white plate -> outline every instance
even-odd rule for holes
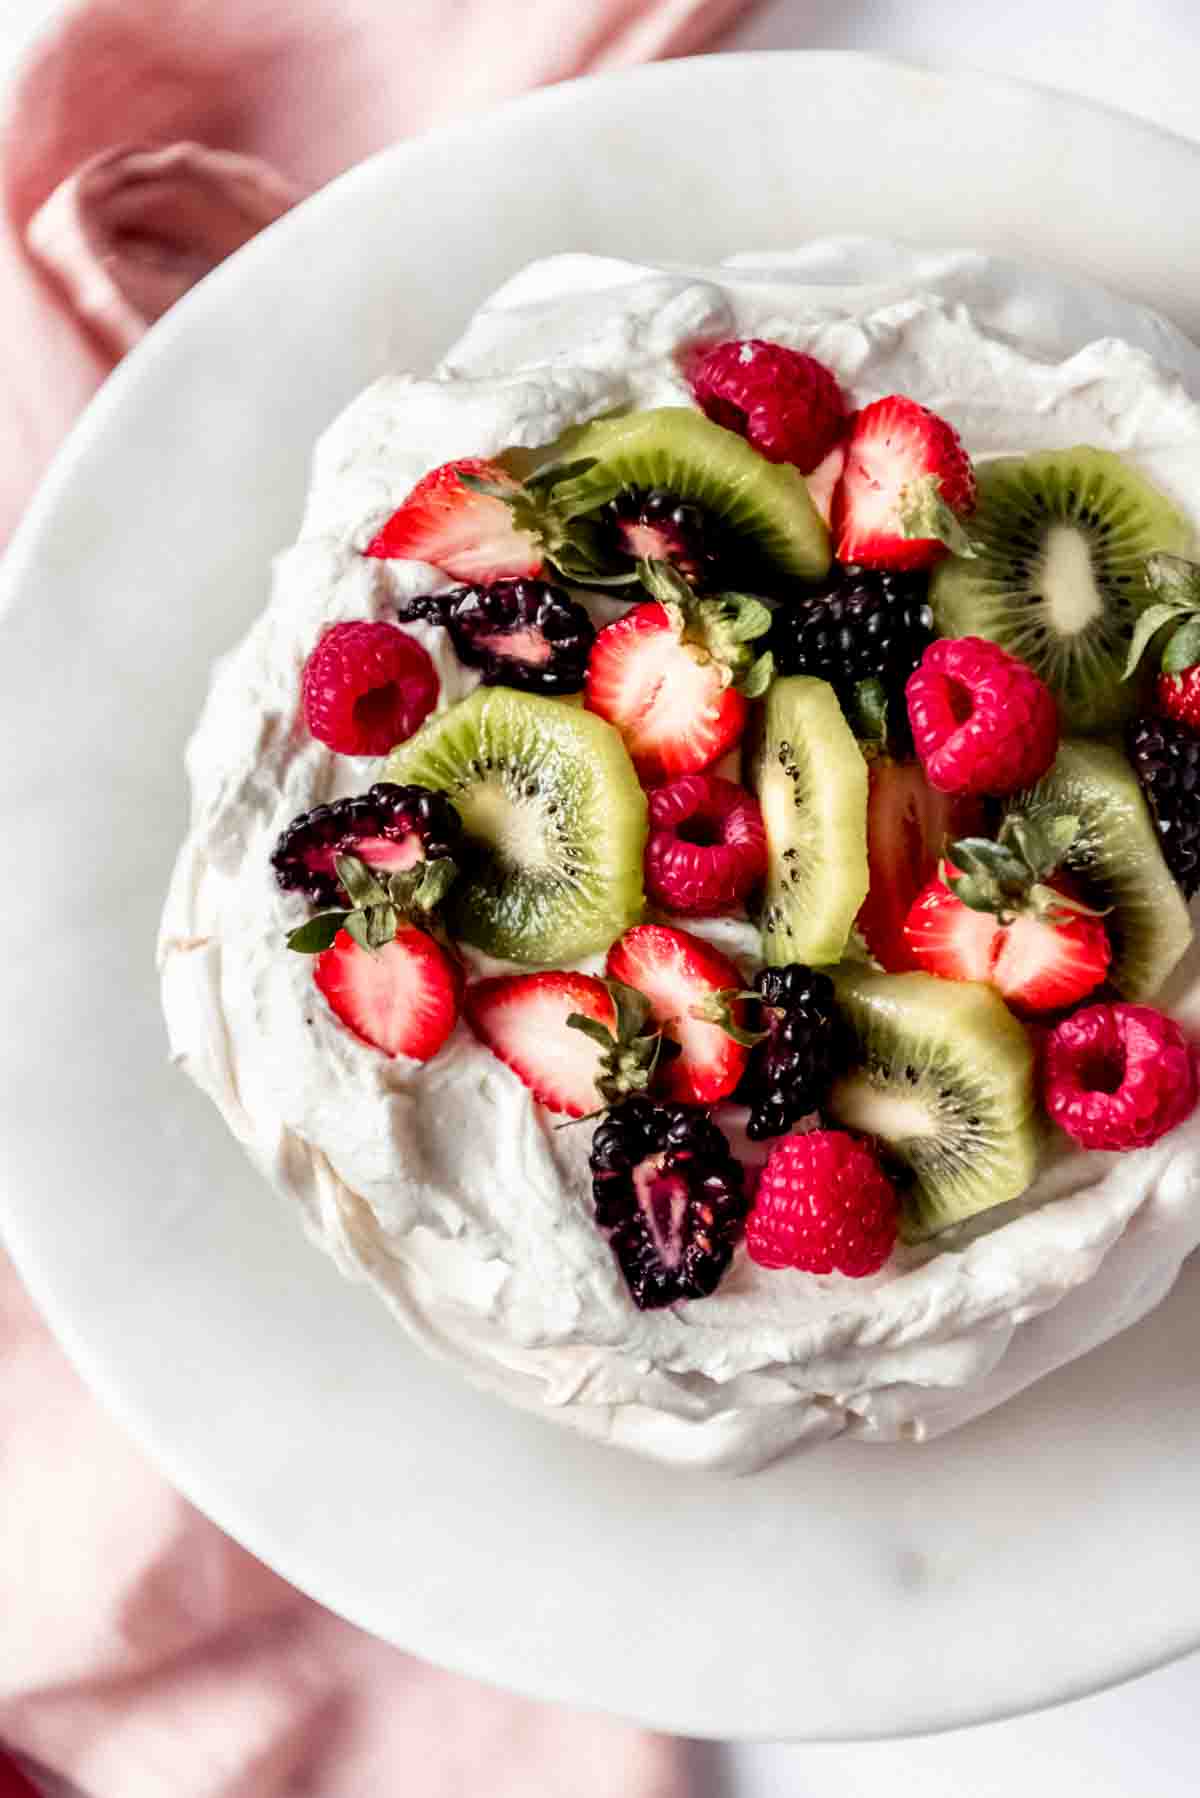
[[[725,1736],[864,1737],[949,1726],[1043,1705],[1135,1673],[1200,1643],[1200,1331],[1196,1269],[1147,1323],[958,1435],[923,1449],[835,1445],[742,1483],[677,1475],[601,1449],[477,1395],[413,1350],[367,1291],[345,1285],[253,1175],[208,1104],[166,1065],[152,962],[154,923],[186,806],[180,755],[215,653],[231,643],[262,604],[270,554],[294,532],[311,441],[344,400],[389,364],[429,362],[491,286],[531,257],[566,247],[688,261],[852,230],[998,249],[1105,279],[1200,332],[1200,155],[1182,142],[1055,95],[840,56],[780,55],[691,61],[554,91],[377,158],[319,195],[205,282],[119,371],[72,437],[10,555],[0,643],[0,835],[9,872],[0,890],[0,1183],[6,1232],[23,1272],[80,1367],[181,1488],[250,1548],[331,1607],[424,1656],[539,1696],[603,1706],[678,1731]]]

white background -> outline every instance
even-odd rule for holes
[[[695,1747],[697,1798],[1021,1798],[1195,1798],[1200,1789],[1200,1659],[1192,1659],[1106,1694],[1030,1718],[929,1738],[865,1745]],[[733,38],[731,48],[852,48],[1008,74],[1082,94],[1200,140],[1200,0],[831,0],[769,0]],[[6,67],[52,8],[51,0],[0,0],[0,72]],[[813,144],[814,179],[835,145]],[[895,220],[896,236],[904,236],[904,220]]]

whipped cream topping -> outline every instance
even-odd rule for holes
[[[1161,318],[1100,290],[967,252],[918,254],[868,240],[830,240],[787,255],[739,256],[715,269],[657,268],[571,254],[532,265],[488,301],[431,379],[388,375],[352,403],[319,442],[299,541],[277,559],[271,601],[240,646],[220,662],[187,758],[194,810],[165,909],[159,949],[171,1054],[211,1096],[258,1166],[346,1273],[371,1284],[415,1339],[497,1394],[605,1439],[677,1464],[748,1472],[796,1446],[841,1434],[877,1441],[927,1437],[956,1426],[1134,1321],[1162,1297],[1200,1235],[1200,1116],[1149,1150],[1123,1157],[1056,1150],[1026,1198],[918,1249],[902,1248],[880,1274],[861,1281],[758,1269],[741,1250],[715,1296],[641,1314],[592,1220],[587,1125],[563,1131],[463,1024],[429,1064],[388,1060],[343,1029],[314,988],[310,962],[283,945],[304,904],[276,889],[267,857],[296,813],[371,784],[374,764],[335,756],[309,737],[299,716],[300,669],[319,633],[337,620],[394,617],[397,598],[452,585],[425,565],[366,560],[360,550],[420,476],[446,459],[548,444],[569,427],[618,406],[689,403],[674,353],[694,337],[761,335],[811,352],[835,370],[856,403],[904,390],[955,422],[973,456],[1090,442],[1125,454],[1195,517],[1200,498],[1200,352]],[[438,628],[408,624],[436,660],[446,707],[475,685]],[[750,972],[758,935],[744,918],[702,927]],[[1165,1000],[1200,1015],[1196,957],[1190,955]]]

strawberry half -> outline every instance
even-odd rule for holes
[[[538,575],[543,565],[543,549],[535,532],[519,528],[512,509],[503,499],[467,484],[462,476],[520,495],[523,488],[500,464],[475,457],[445,463],[424,476],[370,542],[364,553],[374,558],[416,560],[427,563],[462,581],[490,582],[504,578]]]
[[[649,1000],[652,1016],[667,1038],[679,1044],[679,1057],[663,1064],[657,1085],[668,1099],[707,1106],[731,1094],[743,1075],[750,1049],[733,1038],[722,1025],[696,1014],[706,1011],[713,1015],[722,1008],[719,996],[740,991],[745,983],[736,965],[697,936],[677,929],[656,925],[638,925],[627,931],[609,951],[606,968],[610,977],[636,989]],[[742,1001],[729,1001],[729,1015],[735,1027],[745,1030],[746,1009]]]
[[[905,934],[905,923],[919,894],[935,876],[940,859],[950,838],[976,830],[980,815],[977,804],[949,797],[930,787],[919,762],[898,762],[881,755],[869,761],[869,790],[867,815],[869,891],[856,920],[857,928],[871,954],[887,972],[911,971],[919,966]]]
[[[905,935],[918,968],[943,978],[990,984],[1019,1012],[1033,1014],[1063,1009],[1089,995],[1105,978],[1112,953],[1102,918],[1084,907],[1069,880],[1055,870],[1079,830],[1076,817],[1034,821],[1015,814],[1007,818],[997,841],[969,837],[955,844],[941,874],[920,893],[905,924]]]
[[[431,1059],[447,1041],[458,1018],[462,984],[460,968],[428,933],[408,921],[401,921],[392,940],[375,949],[367,949],[345,929],[339,929],[332,945],[317,956],[313,980],[340,1021],[364,1042],[391,1057],[405,1056],[422,1062]]]
[[[657,602],[637,605],[599,633],[590,654],[585,683],[585,706],[618,728],[643,783],[656,786],[677,775],[699,772],[723,756],[741,736],[747,719],[747,698],[761,694],[770,678],[771,664],[766,657],[755,658],[749,645],[770,628],[770,613],[759,601],[739,594],[698,599],[681,576],[663,562],[640,563],[639,575]]]
[[[870,568],[912,569],[930,566],[951,550],[968,548],[960,520],[974,509],[976,490],[973,468],[959,436],[947,422],[906,396],[893,395],[870,404],[855,415],[846,445],[845,466],[833,496],[831,526],[837,560]]]

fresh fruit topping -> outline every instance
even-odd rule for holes
[[[288,947],[302,954],[318,954],[330,947],[341,929],[367,951],[378,950],[391,942],[402,921],[410,921],[429,927],[458,875],[453,859],[417,860],[408,868],[389,873],[376,871],[352,855],[335,856],[335,879],[344,900],[330,909],[318,913],[288,933]]]
[[[719,533],[723,552],[737,558],[748,583],[761,572],[813,581],[825,575],[830,559],[828,532],[816,511],[801,473],[789,464],[772,464],[735,433],[713,423],[688,406],[647,410],[593,422],[573,436],[571,471],[546,482],[548,499],[575,535],[624,491],[669,493],[677,504],[699,507],[706,519],[706,532]]]
[[[426,595],[409,602],[402,615],[423,617],[446,627],[460,661],[481,671],[484,684],[498,684],[552,696],[580,691],[595,633],[587,610],[560,587],[530,579],[513,579],[460,588],[444,595]]]
[[[713,1293],[728,1268],[747,1207],[743,1188],[744,1174],[721,1131],[704,1112],[679,1105],[659,1105],[635,1096],[614,1109],[596,1128],[590,1158],[597,1225],[608,1240],[636,1306],[646,1310]]]
[[[855,1068],[833,1085],[828,1110],[844,1127],[879,1139],[890,1157],[907,1166],[910,1184],[903,1195],[903,1234],[918,1241],[974,1214],[1018,1197],[1035,1177],[1037,1159],[1037,1127],[1034,1116],[1033,1057],[1028,1035],[994,991],[976,983],[949,983],[921,973],[883,975],[846,968],[835,976],[838,999],[856,1042]]]
[[[732,1093],[743,1075],[749,1047],[729,1032],[745,1035],[746,1004],[738,995],[744,982],[736,965],[700,938],[672,927],[646,924],[629,929],[609,951],[606,968],[609,977],[635,989],[649,1000],[653,1018],[668,1038],[679,1044],[680,1054],[662,1067],[658,1084],[665,1097],[685,1103],[711,1105]]]
[[[754,994],[760,999],[759,1014],[764,1037],[752,1050],[736,1097],[751,1108],[745,1132],[753,1142],[784,1134],[822,1107],[834,1078],[843,1071],[848,1057],[848,1039],[829,976],[799,964],[760,970],[753,983]]]
[[[810,497],[819,516],[828,528],[831,520],[834,494],[841,479],[845,464],[846,452],[845,438],[841,438],[817,466],[807,475],[806,482]]]
[[[663,561],[671,565],[696,589],[719,587],[724,534],[700,506],[680,501],[676,495],[658,488],[647,492],[635,487],[620,492],[599,515],[611,536],[610,554],[619,562]]]
[[[712,775],[684,775],[648,795],[650,831],[645,860],[646,892],[652,903],[665,910],[686,915],[716,915],[736,909],[765,876],[767,865],[766,839],[759,807],[751,795],[736,783]]]
[[[1163,672],[1159,675],[1156,686],[1156,704],[1161,714],[1181,724],[1194,733],[1200,735],[1200,664],[1190,666],[1178,673]]]
[[[837,442],[845,422],[845,402],[834,374],[813,357],[783,345],[758,339],[732,340],[715,345],[692,363],[688,373],[696,402],[710,420],[744,437],[767,461],[794,464],[802,474],[810,473]]]
[[[638,604],[601,631],[595,640],[587,670],[584,704],[619,729],[641,779],[659,785],[675,775],[700,771],[724,755],[741,736],[747,717],[746,696],[759,696],[771,678],[770,658],[755,657],[751,644],[769,629],[770,613],[760,601],[739,593],[697,599],[682,576],[662,562],[642,563],[642,579],[657,603]]]
[[[1155,695],[1159,712],[1200,733],[1200,564],[1172,554],[1154,554],[1147,558],[1144,575],[1156,598],[1140,615],[1131,641],[1124,679],[1131,680],[1144,658],[1157,672]]]
[[[856,920],[856,928],[871,955],[888,972],[909,971],[917,966],[903,929],[915,899],[935,875],[948,841],[955,835],[978,834],[982,807],[974,800],[953,799],[930,786],[919,763],[895,761],[885,755],[870,758],[867,826],[869,889]]]
[[[1188,1044],[1178,1025],[1155,1009],[1138,1004],[1093,1005],[1062,1021],[1050,1035],[1044,1057],[1044,1095],[1048,1115],[1083,1148],[1091,1150],[1126,1150],[1148,1146],[1182,1121],[1195,1108],[1197,1097],[1196,1067]]]
[[[746,1246],[751,1259],[767,1269],[794,1268],[814,1274],[838,1273],[855,1279],[876,1273],[890,1257],[896,1244],[899,1206],[895,1191],[868,1145],[841,1131],[816,1130],[803,1135],[791,1135],[775,1145],[760,1176],[754,1203],[746,1224]]]
[[[1131,725],[1128,739],[1130,759],[1153,818],[1163,858],[1184,896],[1190,899],[1200,887],[1200,739],[1186,723],[1149,717],[1137,720]]]
[[[466,1017],[477,1037],[550,1109],[580,1119],[650,1085],[664,1042],[657,1029],[646,1030],[650,1009],[643,996],[620,984],[577,973],[556,971],[485,979],[470,987],[465,1002]]]
[[[834,495],[831,526],[835,553],[840,561],[874,568],[913,569],[929,567],[946,554],[948,547],[970,548],[960,520],[971,513],[975,502],[975,475],[959,436],[947,422],[906,396],[893,395],[870,404],[854,416],[847,442],[844,471]]]
[[[1101,732],[1136,710],[1137,692],[1121,681],[1138,618],[1156,597],[1147,575],[1147,559],[1156,551],[1184,551],[1191,540],[1191,527],[1168,500],[1116,455],[1090,447],[989,460],[979,470],[979,500],[971,526],[972,558],[951,557],[936,570],[930,591],[938,628],[947,636],[977,635],[991,639],[1021,659],[1045,681],[1057,698],[1065,729],[1078,733]]]
[[[413,924],[400,921],[391,939],[369,949],[347,929],[339,929],[331,945],[317,955],[313,980],[340,1021],[360,1039],[389,1056],[428,1061],[447,1041],[457,1021],[462,986],[461,973],[455,961],[427,932]]]
[[[994,986],[1015,1009],[1026,1014],[1060,1010],[1086,997],[1104,980],[1112,954],[1103,920],[1085,907],[1058,871],[1078,832],[1079,820],[1069,817],[1029,819],[1013,812],[1005,820],[997,841],[976,837],[953,844],[941,876],[929,883],[912,908],[904,930],[915,960],[923,970],[944,979],[978,981]]]
[[[907,704],[914,743],[930,783],[943,792],[1001,796],[1038,781],[1053,763],[1059,740],[1058,710],[1052,693],[1030,667],[983,637],[968,637],[932,642],[907,684]]]
[[[474,457],[443,464],[422,478],[371,541],[364,554],[376,558],[414,560],[430,564],[459,581],[493,581],[505,577],[537,576],[543,565],[543,549],[537,532],[522,526],[500,493],[520,495],[521,486],[500,464]],[[482,482],[499,493],[482,491],[471,482]]]
[[[446,916],[453,934],[488,954],[525,965],[560,965],[604,949],[643,912],[642,870],[647,828],[646,800],[619,734],[599,718],[574,705],[505,687],[483,687],[432,720],[388,761],[388,778],[427,786],[448,795],[461,817],[465,834],[463,871],[450,896]]]
[[[761,921],[765,959],[771,965],[834,963],[841,959],[868,886],[866,831],[868,780],[866,763],[829,684],[807,675],[774,680],[769,690],[749,760],[767,834],[768,870]]]
[[[927,597],[928,579],[923,572],[875,571],[837,565],[821,592],[775,609],[768,643],[780,674],[808,674],[831,683],[848,719],[867,735],[891,734],[907,750],[909,733],[904,687],[933,639],[932,616]],[[864,730],[860,712],[870,707],[873,728]],[[876,694],[859,694],[863,682],[878,683]]]
[[[416,787],[379,782],[364,795],[325,804],[296,817],[282,833],[270,858],[279,888],[301,893],[319,907],[334,907],[346,896],[336,873],[336,858],[350,855],[378,874],[407,873],[420,863],[459,859],[462,823],[443,794]]]
[[[302,697],[305,720],[313,736],[337,753],[356,756],[380,756],[411,735],[435,706],[440,686],[432,660],[416,640],[389,623],[361,621],[335,624],[325,632],[305,662],[302,679]]]
[[[1138,1002],[1156,994],[1193,939],[1188,909],[1165,863],[1156,829],[1133,769],[1119,750],[1096,742],[1064,741],[1054,766],[1036,789],[1014,801],[1018,810],[1034,816],[1066,814],[1078,819],[1078,833],[1067,852],[1064,865],[1094,907],[1103,911],[1113,954],[1108,979],[1123,998]]]

